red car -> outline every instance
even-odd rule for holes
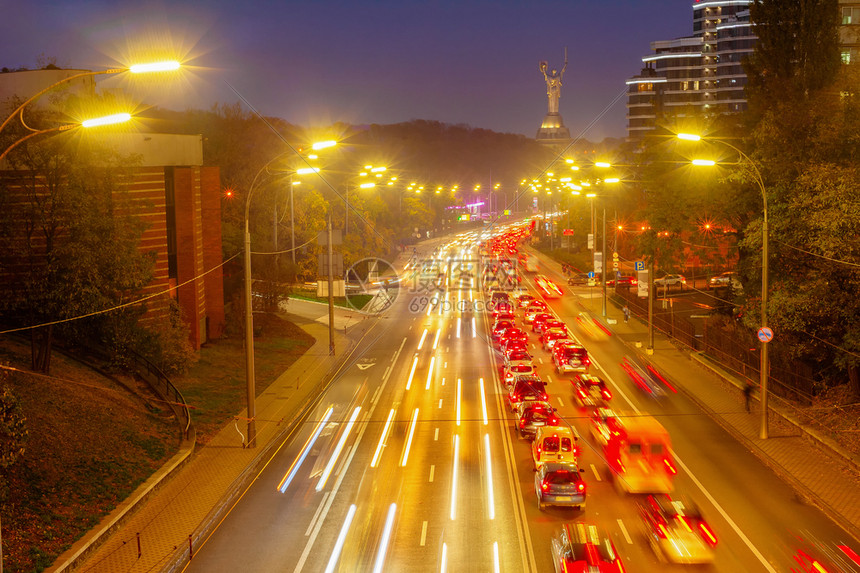
[[[515,338],[511,338],[504,341],[504,343],[499,347],[506,357],[512,350],[519,350],[528,351],[528,343],[520,339]]]
[[[531,322],[532,327],[533,331],[538,332],[539,325],[545,321],[555,319],[553,315],[548,313],[542,312],[543,313],[536,314]]]
[[[544,320],[538,323],[538,322],[533,323],[533,329],[537,332],[541,334],[545,331],[552,328],[558,328],[565,329],[566,327],[565,323],[562,321],[553,317],[553,318]]]
[[[559,374],[570,372],[580,372],[587,373],[590,366],[590,360],[586,349],[580,345],[574,342],[557,344],[553,350],[553,361]]]
[[[494,341],[497,341],[504,332],[506,330],[510,328],[514,327],[514,323],[510,320],[497,320],[494,325],[492,329],[491,336]]]
[[[612,393],[607,387],[604,381],[599,377],[587,374],[579,374],[574,377],[572,382],[574,390],[574,396],[581,407],[603,407],[612,397]]]
[[[514,326],[506,329],[501,335],[498,340],[499,345],[501,346],[505,345],[506,341],[513,340],[519,340],[527,343],[528,337],[527,333],[523,330],[519,328]]]
[[[505,356],[505,360],[508,362],[521,361],[532,360],[532,357],[526,349],[520,348],[512,348],[504,352]]]
[[[551,351],[557,340],[562,340],[569,339],[569,334],[566,329],[555,328],[544,331],[540,338],[546,350]]]
[[[578,522],[563,525],[560,533],[551,540],[551,551],[556,572],[579,572],[594,571],[602,573],[625,573],[622,560],[609,536],[604,532],[600,532],[595,525]]]

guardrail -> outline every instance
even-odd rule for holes
[[[170,407],[183,425],[183,435],[185,439],[190,439],[191,421],[190,411],[182,394],[159,368],[132,350],[131,355],[135,368],[136,373],[142,377],[148,384]]]

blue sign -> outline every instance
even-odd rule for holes
[[[764,343],[770,342],[773,338],[773,332],[770,328],[766,327],[762,327],[757,331],[757,335],[760,341]]]
[[[588,278],[595,278],[595,273],[593,272],[589,272],[588,274]]]
[[[635,261],[634,264],[634,269],[637,271],[643,271],[644,269],[644,261]]]

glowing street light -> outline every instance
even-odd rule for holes
[[[723,140],[717,139],[708,140],[725,145],[738,153],[742,161],[746,161],[752,168],[761,193],[763,204],[762,243],[762,262],[761,329],[767,328],[768,282],[768,211],[766,191],[760,172],[756,163],[751,159],[739,148]],[[761,411],[760,439],[768,439],[768,343],[762,340],[761,345],[760,377]],[[683,140],[692,141],[701,141],[702,137],[696,134],[680,133],[676,137]],[[710,160],[693,159],[692,164],[698,166],[714,166],[717,162]]]
[[[15,148],[26,141],[36,136],[51,133],[57,133],[81,127],[86,128],[98,127],[116,124],[128,121],[133,117],[128,113],[120,113],[86,120],[79,123],[67,124],[52,128],[41,130],[35,130],[11,144],[0,156],[0,162]]]

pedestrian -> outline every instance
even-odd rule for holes
[[[624,319],[624,323],[627,324],[629,320],[630,312],[630,311],[627,305],[625,305],[622,310],[623,311]]]
[[[752,382],[746,381],[743,389],[743,393],[745,401],[745,408],[746,412],[750,413],[750,401],[753,388]]]

